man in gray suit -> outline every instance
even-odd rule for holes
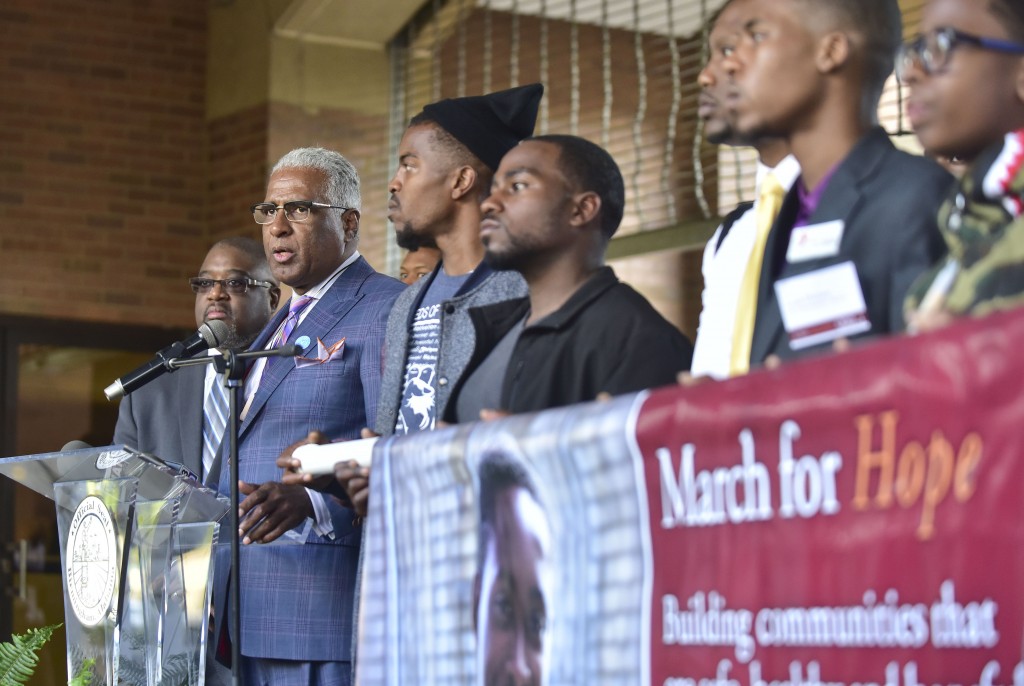
[[[210,465],[204,465],[204,435],[204,403],[214,385],[220,383],[212,365],[186,367],[170,374],[166,374],[127,396],[121,402],[113,441],[186,466],[205,482],[216,485],[218,478],[207,479]],[[281,293],[276,279],[270,271],[262,245],[254,239],[243,237],[223,239],[211,247],[196,277],[189,280],[195,293],[195,315],[197,326],[212,320],[221,320],[228,324],[230,336],[221,347],[244,351],[256,337],[276,309]],[[220,437],[211,437],[217,443]]]
[[[877,106],[903,36],[898,0],[732,0],[729,6],[739,30],[721,66],[733,87],[728,96],[735,131],[749,139],[777,136],[787,142],[803,173],[786,196],[766,242],[759,284],[750,361],[755,366],[770,356],[790,358],[829,347],[838,338],[877,336],[903,330],[902,301],[912,281],[939,258],[945,250],[933,219],[952,177],[931,161],[896,150],[877,121]]]
[[[186,466],[204,482],[216,487],[219,475],[209,473],[223,433],[223,426],[212,436],[209,425],[204,423],[204,410],[210,396],[221,382],[212,365],[184,367],[173,373],[163,375],[121,400],[113,443],[126,445]],[[189,280],[195,295],[195,315],[197,327],[210,320],[221,320],[228,324],[230,335],[222,345],[224,349],[245,350],[261,331],[277,307],[281,292],[276,278],[272,275],[261,243],[249,237],[234,237],[219,241],[210,248],[197,276]],[[213,652],[216,647],[211,640],[207,660],[206,683],[214,685],[230,684],[231,672],[216,661]]]

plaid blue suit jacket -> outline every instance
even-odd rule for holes
[[[245,420],[241,424],[239,442],[239,479],[253,484],[280,480],[282,474],[275,461],[287,446],[305,437],[310,430],[320,430],[333,439],[358,439],[361,428],[372,425],[378,401],[383,347],[388,315],[404,284],[376,272],[361,257],[342,274],[289,337],[292,342],[309,337],[302,356],[315,357],[318,337],[329,347],[343,337],[347,340],[341,358],[299,369],[291,359],[275,358],[268,364]],[[347,661],[351,659],[353,604],[361,531],[353,525],[354,512],[326,496],[334,527],[333,541],[310,532],[304,545],[278,544],[241,546],[241,653],[253,657],[310,661]],[[221,621],[227,617],[226,593],[230,562],[228,531],[224,530],[218,552],[215,585],[215,615],[219,637]],[[262,350],[288,313],[286,307],[277,312],[251,347]],[[218,489],[229,494],[229,469],[225,460]]]

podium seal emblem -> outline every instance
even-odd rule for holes
[[[74,613],[83,626],[97,626],[106,615],[112,602],[118,573],[114,524],[109,511],[101,499],[95,496],[87,496],[77,507],[68,531],[65,576],[67,582],[68,596]]]
[[[119,450],[103,451],[97,458],[95,467],[99,470],[106,470],[121,463],[131,457],[131,453],[123,449]]]

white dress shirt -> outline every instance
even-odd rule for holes
[[[737,219],[719,247],[721,225],[706,246],[703,254],[702,271],[704,283],[702,294],[702,306],[691,366],[693,376],[709,376],[716,379],[728,379],[733,343],[736,315],[743,275],[755,243],[757,233],[754,207]],[[781,185],[788,191],[800,175],[799,163],[790,154],[773,169],[758,162],[755,196],[759,195],[763,179],[769,172],[773,173]]]

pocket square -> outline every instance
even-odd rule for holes
[[[344,350],[345,338],[341,339],[329,347],[325,345],[321,339],[317,338],[317,346],[316,357],[305,357],[299,356],[295,358],[295,364],[296,368],[301,368],[323,364],[336,359],[340,359]]]

